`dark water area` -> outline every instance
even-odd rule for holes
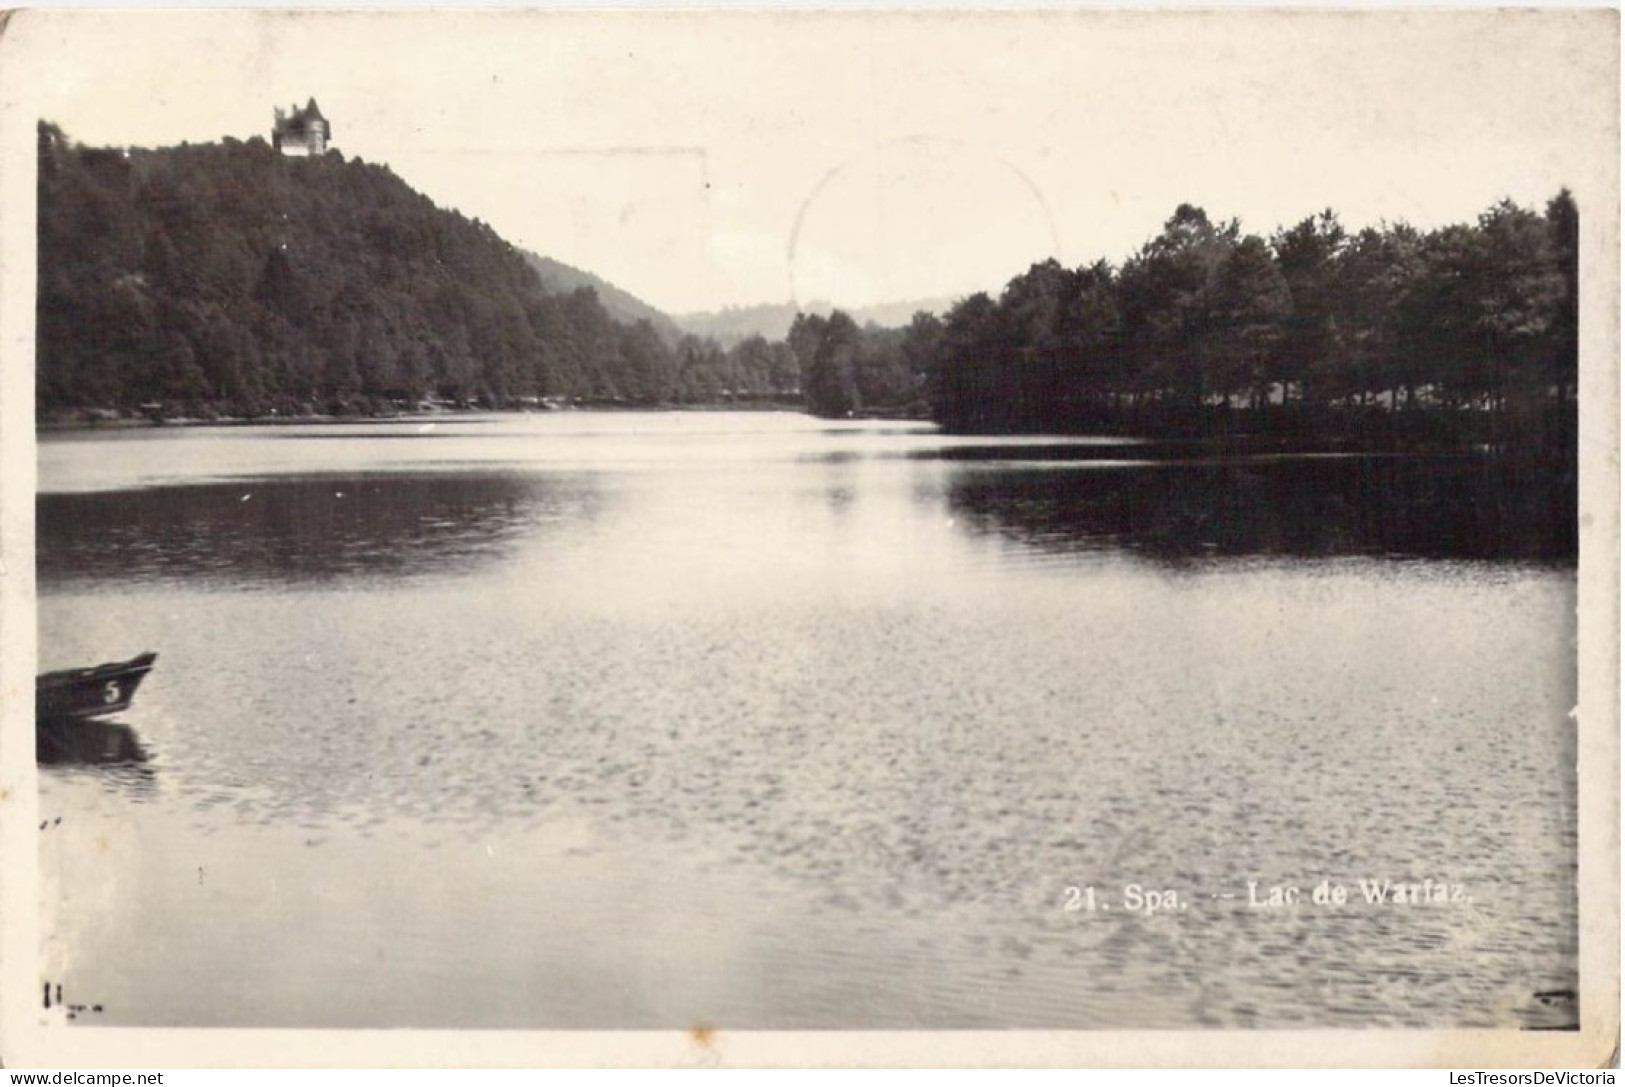
[[[1094,469],[1058,473],[1041,469],[964,476],[950,487],[949,502],[977,526],[1044,548],[1129,548],[1143,554],[1174,558],[1206,555],[1381,556],[1573,564],[1578,555],[1578,515],[1574,477],[1483,456],[1379,456],[1319,454],[1224,461],[1141,460],[1129,466],[1108,462]]]
[[[1152,447],[1078,447],[1006,449],[971,446],[913,455],[1009,470],[966,472],[948,485],[947,502],[970,526],[1042,548],[1127,548],[1144,555],[1176,558],[1206,555],[1381,556],[1573,564],[1578,556],[1578,516],[1573,479],[1479,456],[1256,455],[1239,462],[1148,457]],[[120,491],[51,496],[38,509],[39,572],[42,578],[172,577],[225,583],[323,581],[362,575],[386,578],[453,570],[499,557],[549,525],[593,519],[608,499],[588,475],[540,478],[502,473],[471,475],[343,475],[150,488],[136,504]],[[1127,452],[1131,459],[1101,459],[1108,452]]]
[[[959,438],[910,424],[830,423],[788,415],[557,415],[424,423],[59,434],[41,438],[36,532],[40,669],[161,654],[130,710],[103,723],[38,730],[45,965],[72,1001],[105,1009],[78,1025],[808,1029],[1574,1027],[1577,981],[1574,499],[1559,484],[1468,457],[1207,456],[1179,446],[1107,439]],[[1267,908],[1254,895],[1327,882],[1353,895],[1342,905]],[[1445,902],[1367,897],[1384,884],[1446,887]]]
[[[503,554],[528,534],[546,532],[549,521],[592,518],[598,500],[588,480],[546,479],[500,474],[403,476],[362,474],[149,488],[135,502],[124,492],[97,492],[52,496],[39,504],[36,531],[40,578],[98,580],[174,578],[233,589],[260,583],[331,582],[355,577],[392,578],[467,568]]]

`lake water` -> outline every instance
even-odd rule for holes
[[[824,423],[794,414],[558,414],[337,425],[112,431],[42,436],[37,528],[41,670],[160,653],[132,709],[112,723],[41,735],[45,970],[84,1024],[510,1028],[1572,1027],[1576,1018],[1575,573],[1562,497],[1514,487],[1473,459],[1205,458],[1191,450],[1100,441],[948,438],[916,424]],[[1421,903],[1368,902],[1361,881],[1425,884]],[[1293,885],[1296,905],[1254,905]]]

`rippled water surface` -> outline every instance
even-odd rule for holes
[[[1465,459],[1240,458],[1113,442],[945,438],[916,425],[824,424],[796,415],[554,415],[342,426],[129,431],[43,438],[37,535],[41,669],[161,654],[133,709],[111,723],[40,733],[47,968],[88,1023],[272,1026],[857,1028],[1572,1025],[1575,983],[1574,576],[1562,507]],[[1448,901],[1367,903],[1361,880],[1437,885]],[[1131,884],[1166,897],[1163,912],[1136,910]],[[1302,889],[1298,905],[1256,906],[1276,886]],[[1321,882],[1349,900],[1312,902]]]

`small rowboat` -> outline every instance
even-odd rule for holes
[[[38,676],[36,687],[36,722],[81,720],[107,716],[128,709],[139,685],[153,666],[157,653],[147,652],[127,661],[104,664],[96,667],[49,672]]]

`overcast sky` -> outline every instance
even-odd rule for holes
[[[29,62],[4,108],[54,121],[82,144],[150,146],[269,135],[273,107],[317,99],[345,156],[383,163],[438,203],[486,220],[509,241],[597,273],[670,313],[791,299],[858,305],[993,290],[1034,261],[1053,256],[1070,265],[1127,258],[1184,201],[1264,234],[1330,206],[1352,227],[1401,218],[1423,227],[1470,219],[1502,196],[1537,206],[1567,184],[1581,200],[1610,190],[1618,173],[1614,15],[1551,9],[1532,13],[887,13],[291,14],[25,13],[10,27],[7,60]]]

